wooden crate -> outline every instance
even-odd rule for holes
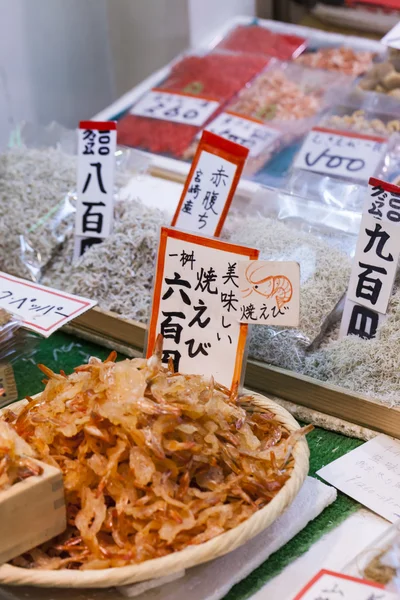
[[[365,396],[352,393],[342,388],[254,360],[248,360],[245,377],[245,386],[262,394],[273,395],[320,412],[396,437],[400,438],[400,410],[386,406]],[[94,308],[75,319],[66,329],[76,335],[96,342],[112,349],[124,352],[131,356],[141,356],[145,344],[146,326],[138,322],[124,319],[114,313]]]
[[[57,469],[40,461],[32,460],[42,467],[43,471],[40,476],[32,476],[15,484],[6,490],[0,491],[0,564],[6,562],[15,557],[63,532],[66,527],[66,514],[62,473]]]

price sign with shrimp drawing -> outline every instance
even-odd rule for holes
[[[240,292],[240,305],[239,322],[244,323],[263,324],[281,326],[298,326],[300,309],[300,268],[298,262],[288,261],[277,262],[257,260],[249,261],[242,261],[238,262],[238,269]]]

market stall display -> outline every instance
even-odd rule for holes
[[[307,43],[306,39],[300,37],[295,35],[275,33],[262,26],[255,24],[238,25],[219,42],[216,48],[226,50],[230,50],[235,52],[261,54],[285,60],[294,58],[302,53]]]
[[[349,75],[356,77],[364,73],[371,67],[374,56],[373,52],[365,51],[356,51],[349,47],[342,46],[337,48],[322,48],[314,51],[306,52],[297,58],[297,62],[305,66],[343,73]]]
[[[360,81],[358,85],[361,90],[365,91],[376,92],[387,95],[395,99],[400,100],[400,51],[394,48],[389,48],[388,56],[386,61],[380,62],[369,69]]]

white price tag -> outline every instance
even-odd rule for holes
[[[397,594],[385,590],[382,585],[327,570],[321,570],[296,596],[293,600],[394,600],[398,598]]]
[[[347,179],[366,181],[374,174],[385,153],[387,146],[386,138],[359,134],[355,132],[341,131],[319,127],[315,127],[308,134],[294,162],[294,168],[300,169]]]
[[[116,122],[100,122],[82,121],[78,130],[78,148],[77,205],[75,228],[75,251],[74,258],[80,257],[87,248],[102,239],[109,236],[112,230],[114,205],[114,183],[116,136]]]
[[[149,329],[147,356],[152,354],[157,336],[160,332],[164,337],[163,362],[167,364],[170,356],[174,363],[175,370],[184,373],[211,376],[231,390],[240,383],[247,332],[247,325],[238,323],[239,303],[237,266],[240,259],[258,259],[258,250],[231,244],[216,239],[206,238],[174,229],[162,228],[157,262],[152,313]]]
[[[137,116],[152,118],[201,127],[214,113],[220,105],[219,101],[203,98],[201,97],[163,91],[156,89],[152,89],[145,94],[130,110],[130,114]]]
[[[286,261],[276,262],[275,261],[240,261],[238,266],[240,299],[240,312],[239,319],[241,323],[266,324],[280,326],[297,326],[299,322],[300,302],[300,268],[298,263]]]
[[[399,22],[381,39],[381,43],[389,47],[400,49],[400,22]]]
[[[52,333],[73,319],[95,306],[97,302],[78,296],[69,294],[23,280],[4,273],[0,271],[0,307],[22,319],[26,328],[41,334],[45,337],[49,337]]]
[[[219,236],[226,217],[249,151],[244,147],[224,139],[206,130],[203,133],[189,173],[176,211],[172,221],[171,225],[189,231],[197,232],[203,235]]]
[[[248,148],[250,157],[257,157],[267,148],[271,145],[276,138],[280,135],[279,131],[267,126],[261,121],[256,120],[232,113],[227,111],[220,114],[208,125],[206,129],[217,135]]]

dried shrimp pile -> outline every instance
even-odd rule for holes
[[[94,357],[69,376],[54,373],[45,367],[41,367],[48,377],[47,385],[40,399],[32,400],[17,417],[10,411],[4,416],[45,462],[60,467],[63,473],[67,507],[68,529],[63,535],[15,560],[13,564],[21,567],[53,569],[98,569],[125,565],[163,556],[193,544],[200,544],[236,526],[269,503],[289,478],[293,464],[292,449],[295,442],[307,430],[298,430],[290,435],[268,412],[245,410],[244,406],[251,406],[248,399],[229,397],[224,388],[200,376],[181,375],[161,366],[161,340],[158,340],[158,352],[148,360],[136,359],[114,363],[112,355],[103,363]]]
[[[0,492],[8,489],[16,483],[34,475],[40,475],[42,472],[42,468],[30,458],[34,453],[27,443],[17,435],[13,428],[9,426],[6,422],[0,420]]]
[[[313,52],[308,52],[303,54],[297,58],[297,62],[305,66],[315,68],[336,71],[354,76],[358,76],[366,71],[371,65],[373,60],[374,54],[368,51],[356,51],[351,48],[341,47],[339,48],[323,48]]]

